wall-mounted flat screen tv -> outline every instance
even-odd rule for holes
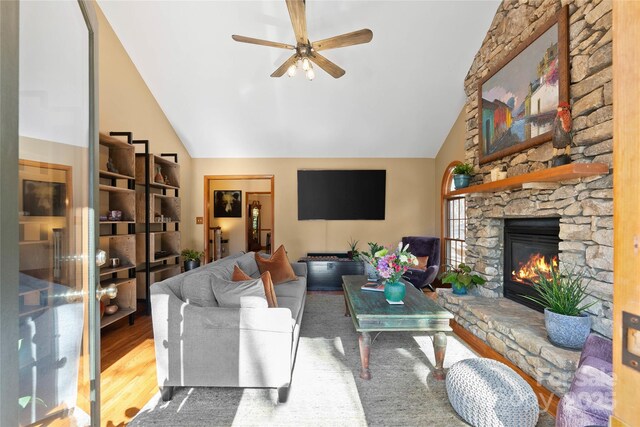
[[[298,220],[385,220],[386,181],[386,170],[298,170]]]

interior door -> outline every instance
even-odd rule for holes
[[[19,240],[18,353],[18,425],[95,425],[99,422],[99,334],[96,306],[96,259],[94,150],[97,133],[95,129],[94,21],[91,6],[82,2],[60,1],[49,2],[19,1],[19,148],[17,198]]]

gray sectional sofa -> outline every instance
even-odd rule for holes
[[[253,252],[243,254],[236,254],[151,285],[152,318],[154,334],[158,384],[164,400],[171,400],[175,386],[194,386],[278,388],[278,401],[285,402],[288,396],[297,348],[306,295],[306,280],[307,272],[305,263],[291,263],[298,280],[275,285],[278,308],[223,308],[219,306],[212,292],[212,283],[221,278],[229,281],[235,264],[248,274],[256,278],[260,276]]]

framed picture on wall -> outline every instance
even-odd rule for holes
[[[23,182],[23,206],[22,211],[25,216],[65,216],[67,212],[67,206],[66,202],[67,196],[67,189],[65,183],[30,180],[25,179]]]
[[[478,90],[479,159],[480,165],[552,140],[552,128],[559,102],[569,102],[568,34],[568,6],[565,6],[549,21],[523,42],[500,63],[490,69],[489,73],[481,80]]]
[[[214,217],[219,218],[242,218],[242,191],[238,190],[214,190],[214,199],[213,203],[214,207]]]

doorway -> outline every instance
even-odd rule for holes
[[[97,297],[101,295],[98,283],[99,266],[103,259],[96,246],[98,171],[96,160],[97,133],[96,14],[92,2],[81,0],[76,2],[0,2],[0,28],[3,60],[0,64],[1,98],[2,109],[0,113],[2,182],[0,193],[2,201],[0,293],[0,358],[3,370],[0,418],[0,425],[100,425],[99,323]]]
[[[272,249],[272,240],[273,218],[272,214],[273,206],[272,196],[270,192],[247,192],[246,239],[246,251],[262,252],[270,254]]]
[[[274,175],[206,175],[204,179],[204,221],[205,263],[211,262],[237,252],[247,252],[253,250],[270,251],[274,244],[275,230],[275,213]]]

